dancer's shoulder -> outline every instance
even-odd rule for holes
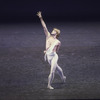
[[[56,39],[57,44],[61,44],[60,40]]]
[[[60,40],[57,39],[57,42],[61,43]]]

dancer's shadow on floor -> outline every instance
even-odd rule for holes
[[[65,87],[65,83],[54,83],[51,85],[55,88],[53,89],[63,89]]]

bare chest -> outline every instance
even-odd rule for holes
[[[58,41],[56,40],[58,39],[50,38],[46,40],[46,49],[52,45],[55,41]]]
[[[54,41],[54,39],[50,38],[46,40],[46,48],[50,47]]]

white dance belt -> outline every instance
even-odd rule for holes
[[[47,56],[50,57],[54,57],[56,53],[56,52],[47,53],[47,51],[44,56],[44,60],[46,61],[47,60]]]

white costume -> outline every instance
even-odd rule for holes
[[[56,69],[59,75],[63,81],[64,83],[66,78],[67,77],[65,77],[61,68],[60,69],[60,65],[59,67],[57,63],[58,61],[58,56],[56,52],[52,50],[54,49],[54,48],[58,43],[60,41],[56,40],[55,40],[53,44],[47,49],[44,57],[45,61],[46,61],[47,58],[48,62],[51,66],[50,75],[49,73],[48,82],[48,88],[53,89],[53,87],[51,87],[51,84],[54,78],[55,71]]]

